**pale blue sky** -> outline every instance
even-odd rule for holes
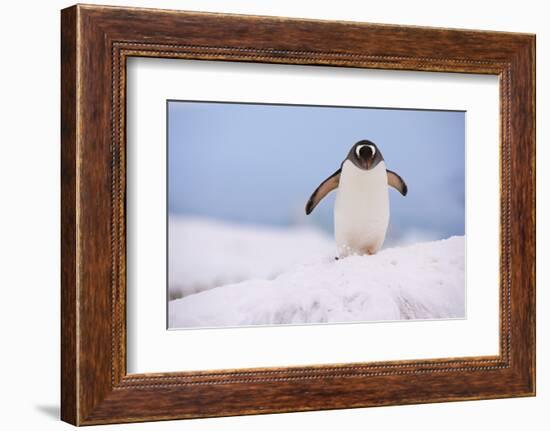
[[[391,214],[388,241],[397,240],[406,235],[419,234],[432,238],[441,238],[464,234],[465,164],[465,112],[441,111],[241,104],[168,101],[168,195],[169,213],[199,216],[250,224],[285,226],[300,223],[310,223],[332,233],[332,213],[334,193],[324,199],[310,216],[304,215],[304,205],[317,185],[337,169],[352,145],[358,140],[368,139],[376,143],[381,150],[388,168],[400,174],[409,186],[409,193],[405,198],[392,189],[390,193]]]

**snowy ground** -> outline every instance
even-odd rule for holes
[[[334,260],[334,246],[331,239],[310,228],[278,229],[251,228],[197,219],[170,219],[170,234],[171,240],[169,281],[170,297],[175,299],[169,301],[169,327],[176,328],[232,326],[416,319],[461,318],[465,315],[465,247],[464,236],[382,250],[374,256],[352,256],[338,261]]]
[[[311,227],[278,228],[258,227],[230,223],[200,218],[180,217],[171,217],[169,221],[169,294],[171,300],[210,289],[251,279],[271,279],[299,264],[310,259],[334,255],[336,250],[333,240],[322,232]]]

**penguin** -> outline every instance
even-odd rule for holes
[[[408,192],[408,187],[400,175],[386,168],[382,153],[375,143],[368,140],[361,140],[353,145],[339,169],[321,183],[313,193],[306,204],[305,211],[308,216],[320,201],[331,191],[337,189],[337,193],[334,207],[334,231],[338,254],[337,259],[352,255],[371,255],[376,253],[381,247],[385,239],[390,214],[388,185],[393,187],[405,197]]]

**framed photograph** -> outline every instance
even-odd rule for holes
[[[535,395],[535,35],[523,34],[81,5],[61,11],[62,87],[62,347],[61,416],[68,423],[83,425],[528,396]]]

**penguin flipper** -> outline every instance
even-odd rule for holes
[[[403,179],[396,173],[390,170],[386,169],[387,173],[388,183],[388,185],[394,188],[398,191],[404,196],[406,196],[408,191],[408,187],[407,186]]]
[[[341,173],[341,169],[338,169],[336,172],[322,182],[313,193],[306,204],[305,211],[308,216],[321,200],[330,192],[338,187]]]

